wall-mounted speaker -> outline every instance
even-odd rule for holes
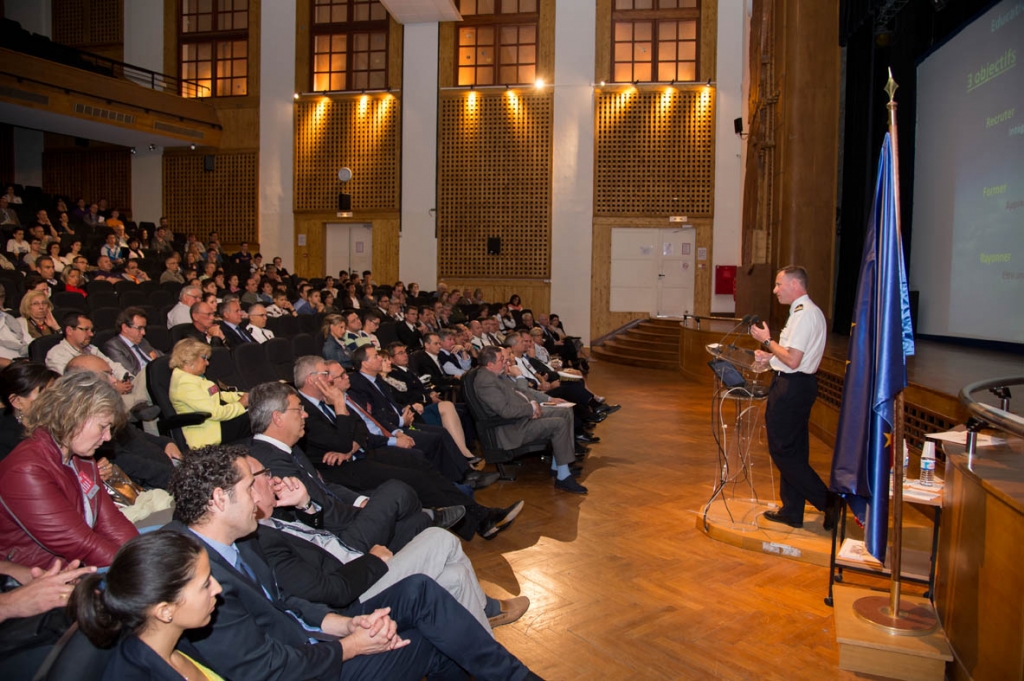
[[[204,172],[215,172],[215,155],[204,155]]]
[[[338,212],[351,212],[352,208],[351,207],[351,195],[346,193],[338,193]]]
[[[487,255],[501,255],[501,237],[488,237],[487,242]]]

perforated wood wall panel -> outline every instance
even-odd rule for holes
[[[125,215],[130,215],[131,187],[130,154],[128,149],[93,149],[79,150],[44,150],[43,159],[43,188],[45,192],[69,196],[73,202],[80,197],[91,203],[105,197],[109,209],[120,208]]]
[[[664,91],[628,89],[596,92],[595,216],[711,216],[713,208],[714,179],[714,94],[710,88],[696,88]]]
[[[299,101],[295,106],[296,142],[295,167],[295,211],[336,210],[338,193],[344,190],[351,195],[353,211],[399,209],[400,163],[400,101],[389,93],[336,98],[318,98]],[[342,166],[352,169],[353,178],[342,187],[336,173]]]
[[[235,244],[244,241],[257,242],[258,168],[258,155],[255,151],[215,154],[213,171],[204,170],[204,155],[192,153],[177,154],[165,153],[163,159],[163,211],[176,231],[185,233],[194,232],[203,238],[211,231],[218,231],[222,244]]]
[[[61,44],[79,47],[114,44],[123,42],[123,0],[52,0],[52,18],[53,40]]]
[[[443,95],[440,101],[438,152],[438,272],[440,277],[546,278],[550,276],[550,218],[552,94],[492,92],[460,92]],[[487,255],[487,241],[489,237],[501,238],[501,255]]]

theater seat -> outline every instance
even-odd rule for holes
[[[256,343],[244,343],[232,349],[231,353],[236,373],[239,380],[238,387],[243,391],[250,391],[254,386],[267,382],[277,381],[277,374],[275,368],[268,362],[263,345]]]
[[[68,679],[76,679],[76,681],[99,681],[103,678],[106,667],[114,653],[115,647],[104,649],[93,645],[74,622],[54,646],[40,668],[33,677],[33,681],[62,681]]]
[[[182,452],[188,449],[181,427],[201,424],[212,415],[207,412],[197,412],[185,414],[177,414],[170,402],[169,392],[172,370],[169,365],[170,357],[165,354],[147,364],[146,369],[147,387],[152,403],[160,408],[161,415],[157,422],[158,432],[166,437],[171,437]]]

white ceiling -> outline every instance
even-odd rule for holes
[[[380,0],[393,18],[401,24],[431,23],[453,21],[461,21],[462,17],[455,6],[454,0]]]

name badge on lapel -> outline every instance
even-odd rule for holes
[[[78,474],[80,485],[86,498],[90,500],[95,496],[98,491],[99,487],[88,475],[86,472],[83,471]]]
[[[215,395],[219,393],[219,387],[215,384],[214,384],[209,387],[208,392],[211,396]]]

